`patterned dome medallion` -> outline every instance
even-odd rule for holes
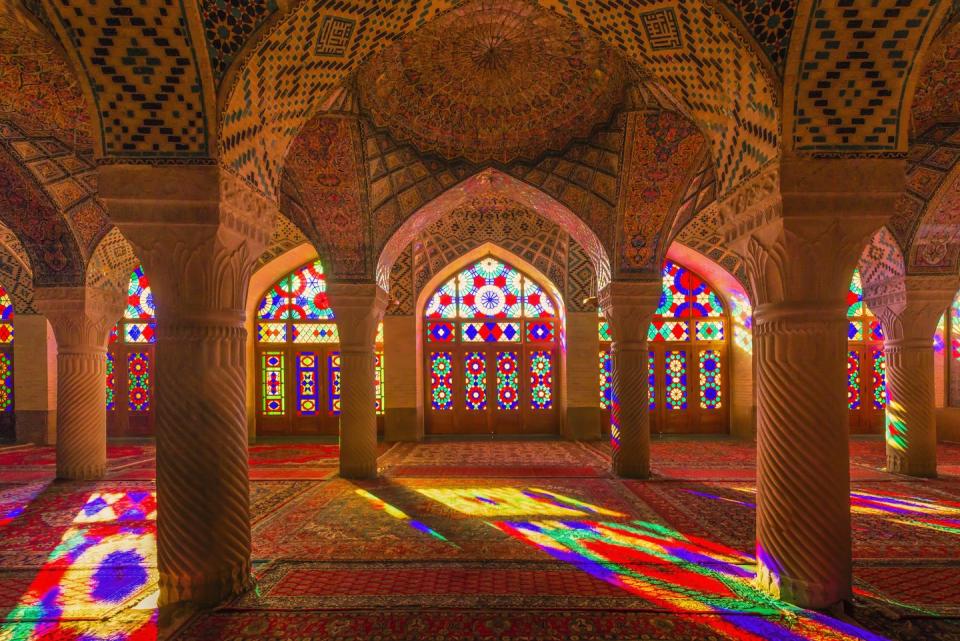
[[[606,121],[623,97],[626,67],[619,57],[591,38],[584,37],[567,22],[521,0],[480,0],[460,7],[374,56],[357,74],[362,106],[378,127],[388,128],[396,138],[412,143],[423,152],[480,163],[490,161],[506,163],[515,159],[534,159],[547,150],[561,150],[573,139],[588,136],[594,127]]]

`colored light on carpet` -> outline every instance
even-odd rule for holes
[[[373,504],[375,508],[383,511],[394,518],[408,522],[411,527],[427,534],[441,541],[450,543],[445,537],[426,525],[414,519],[398,508],[384,501],[378,497],[363,489],[357,489],[356,493],[360,496],[367,499]]]
[[[0,529],[13,521],[22,514],[30,503],[47,487],[47,483],[33,483],[16,489],[12,491],[5,492],[3,497],[0,501]]]
[[[91,494],[25,592],[0,626],[0,641],[32,641],[42,639],[81,639],[85,641],[143,641],[156,638],[155,609],[151,607],[133,608],[138,602],[149,602],[148,595],[156,590],[156,495],[151,492],[99,492]]]
[[[538,488],[490,487],[488,488],[425,488],[416,490],[426,496],[437,501],[458,512],[478,516],[492,516],[496,517],[530,515],[555,516],[586,516],[591,514],[615,517],[623,517],[627,515],[583,502],[573,498]]]
[[[717,615],[715,629],[729,638],[741,640],[780,639],[829,639],[844,640],[881,638],[856,627],[782,604],[755,588],[751,581],[753,573],[744,566],[754,561],[750,556],[708,541],[687,536],[663,526],[639,521],[628,524],[590,521],[534,521],[530,522],[495,522],[494,526],[515,537],[649,602],[672,612],[708,613]],[[736,616],[745,614],[758,615],[751,617]]]

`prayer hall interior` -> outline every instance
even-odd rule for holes
[[[960,638],[960,0],[0,0],[0,641],[409,641],[858,640],[955,641]]]

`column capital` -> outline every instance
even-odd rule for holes
[[[601,309],[610,326],[613,340],[619,350],[630,349],[632,345],[637,349],[646,349],[647,332],[650,321],[659,304],[663,286],[661,279],[637,281],[612,281],[600,291],[598,296]]]
[[[105,349],[110,329],[122,315],[126,304],[125,292],[89,287],[50,287],[35,289],[35,306],[49,321],[54,331],[60,352]]]
[[[389,294],[376,283],[335,283],[328,284],[327,293],[337,324],[341,348],[346,350],[359,349],[372,352],[378,324],[382,320],[384,312],[389,301]]]
[[[956,275],[891,275],[886,278],[870,278],[865,273],[863,283],[864,299],[869,307],[882,322],[887,346],[894,347],[914,345],[930,349],[932,337],[940,317],[949,306],[955,295],[960,284]]]

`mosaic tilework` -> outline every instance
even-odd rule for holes
[[[676,113],[663,110],[631,113],[627,146],[624,153],[624,175],[618,210],[617,269],[620,274],[643,274],[655,277],[660,271],[667,244],[666,236],[672,223],[672,209],[687,177],[701,157],[705,142],[693,123]]]
[[[877,152],[902,150],[906,145],[906,132],[900,131],[904,94],[909,76],[913,69],[913,53],[924,47],[937,0],[893,3],[883,2],[857,3],[850,0],[814,0],[811,19],[804,34],[804,56],[796,83],[792,108],[795,120],[792,147],[804,151],[862,151]]]
[[[100,242],[90,260],[87,270],[85,285],[93,287],[126,292],[131,273],[140,263],[131,245],[115,226]]]
[[[568,310],[576,312],[593,312],[592,306],[583,302],[588,298],[596,295],[597,291],[595,274],[589,257],[580,245],[571,241],[568,256],[565,300]]]
[[[258,259],[255,270],[261,267],[291,249],[307,242],[307,238],[300,229],[281,213],[277,215],[271,237],[267,247]]]
[[[722,221],[719,209],[715,202],[711,202],[701,209],[680,232],[674,240],[695,250],[714,261],[738,279],[745,289],[748,281],[744,265],[740,257],[730,249],[728,244],[720,232]]]
[[[902,250],[897,241],[886,226],[877,232],[862,253],[858,266],[862,281],[864,294],[869,294],[870,287],[895,277],[904,275],[906,267]]]
[[[221,143],[223,161],[238,174],[271,195],[277,191],[280,175],[279,167],[291,138],[295,136],[315,105],[363,57],[453,5],[441,0],[409,0],[391,3],[344,2],[324,11],[309,3],[303,3],[275,28],[238,76],[224,113]],[[654,51],[641,24],[635,19],[636,7],[574,3],[563,0],[542,0],[540,4],[574,20],[584,31],[594,33],[645,68],[682,102],[704,130],[710,132],[721,192],[764,165],[778,154],[778,117],[774,98],[775,92],[751,48],[723,16],[717,15],[709,2],[690,0],[673,5],[683,49]],[[357,22],[342,58],[318,55],[316,48],[324,18],[330,16]]]
[[[369,227],[360,153],[360,126],[354,119],[319,117],[310,121],[293,143],[285,169],[282,208],[292,221],[311,240],[331,274],[339,281],[362,280],[372,272],[371,259],[367,238]]]
[[[15,313],[36,313],[33,304],[33,294],[34,290],[32,272],[28,256],[16,235],[6,226],[0,225],[0,282],[11,297]]]
[[[277,0],[200,0],[200,10],[212,71],[218,85],[249,37],[278,9]]]
[[[106,156],[123,157],[205,157],[209,152],[207,118],[204,110],[204,89],[182,0],[153,0],[136,4],[136,9],[106,0],[89,0],[82,2],[60,1],[51,4],[59,21],[69,36],[70,45],[78,51],[99,112],[103,151]]]
[[[385,315],[413,315],[415,306],[413,280],[413,248],[411,244],[398,257],[391,270],[390,289],[390,294],[398,301],[398,305],[388,307]]]
[[[724,0],[724,4],[739,20],[746,28],[764,51],[781,76],[785,65],[793,26],[796,16],[796,0]]]
[[[957,200],[957,191],[960,186],[960,124],[944,124],[931,127],[910,144],[906,174],[906,190],[897,201],[896,212],[888,226],[901,247],[908,248],[908,273],[934,273],[954,268],[960,255],[960,240],[957,236],[957,229],[960,225],[960,204]]]
[[[672,240],[682,230],[705,208],[716,201],[716,181],[712,160],[708,154],[703,154],[700,164],[688,183],[677,208],[672,227],[668,240]]]
[[[925,57],[925,62],[918,81],[911,109],[914,134],[924,133],[935,123],[960,120],[960,58],[960,23],[956,23],[941,32]]]

